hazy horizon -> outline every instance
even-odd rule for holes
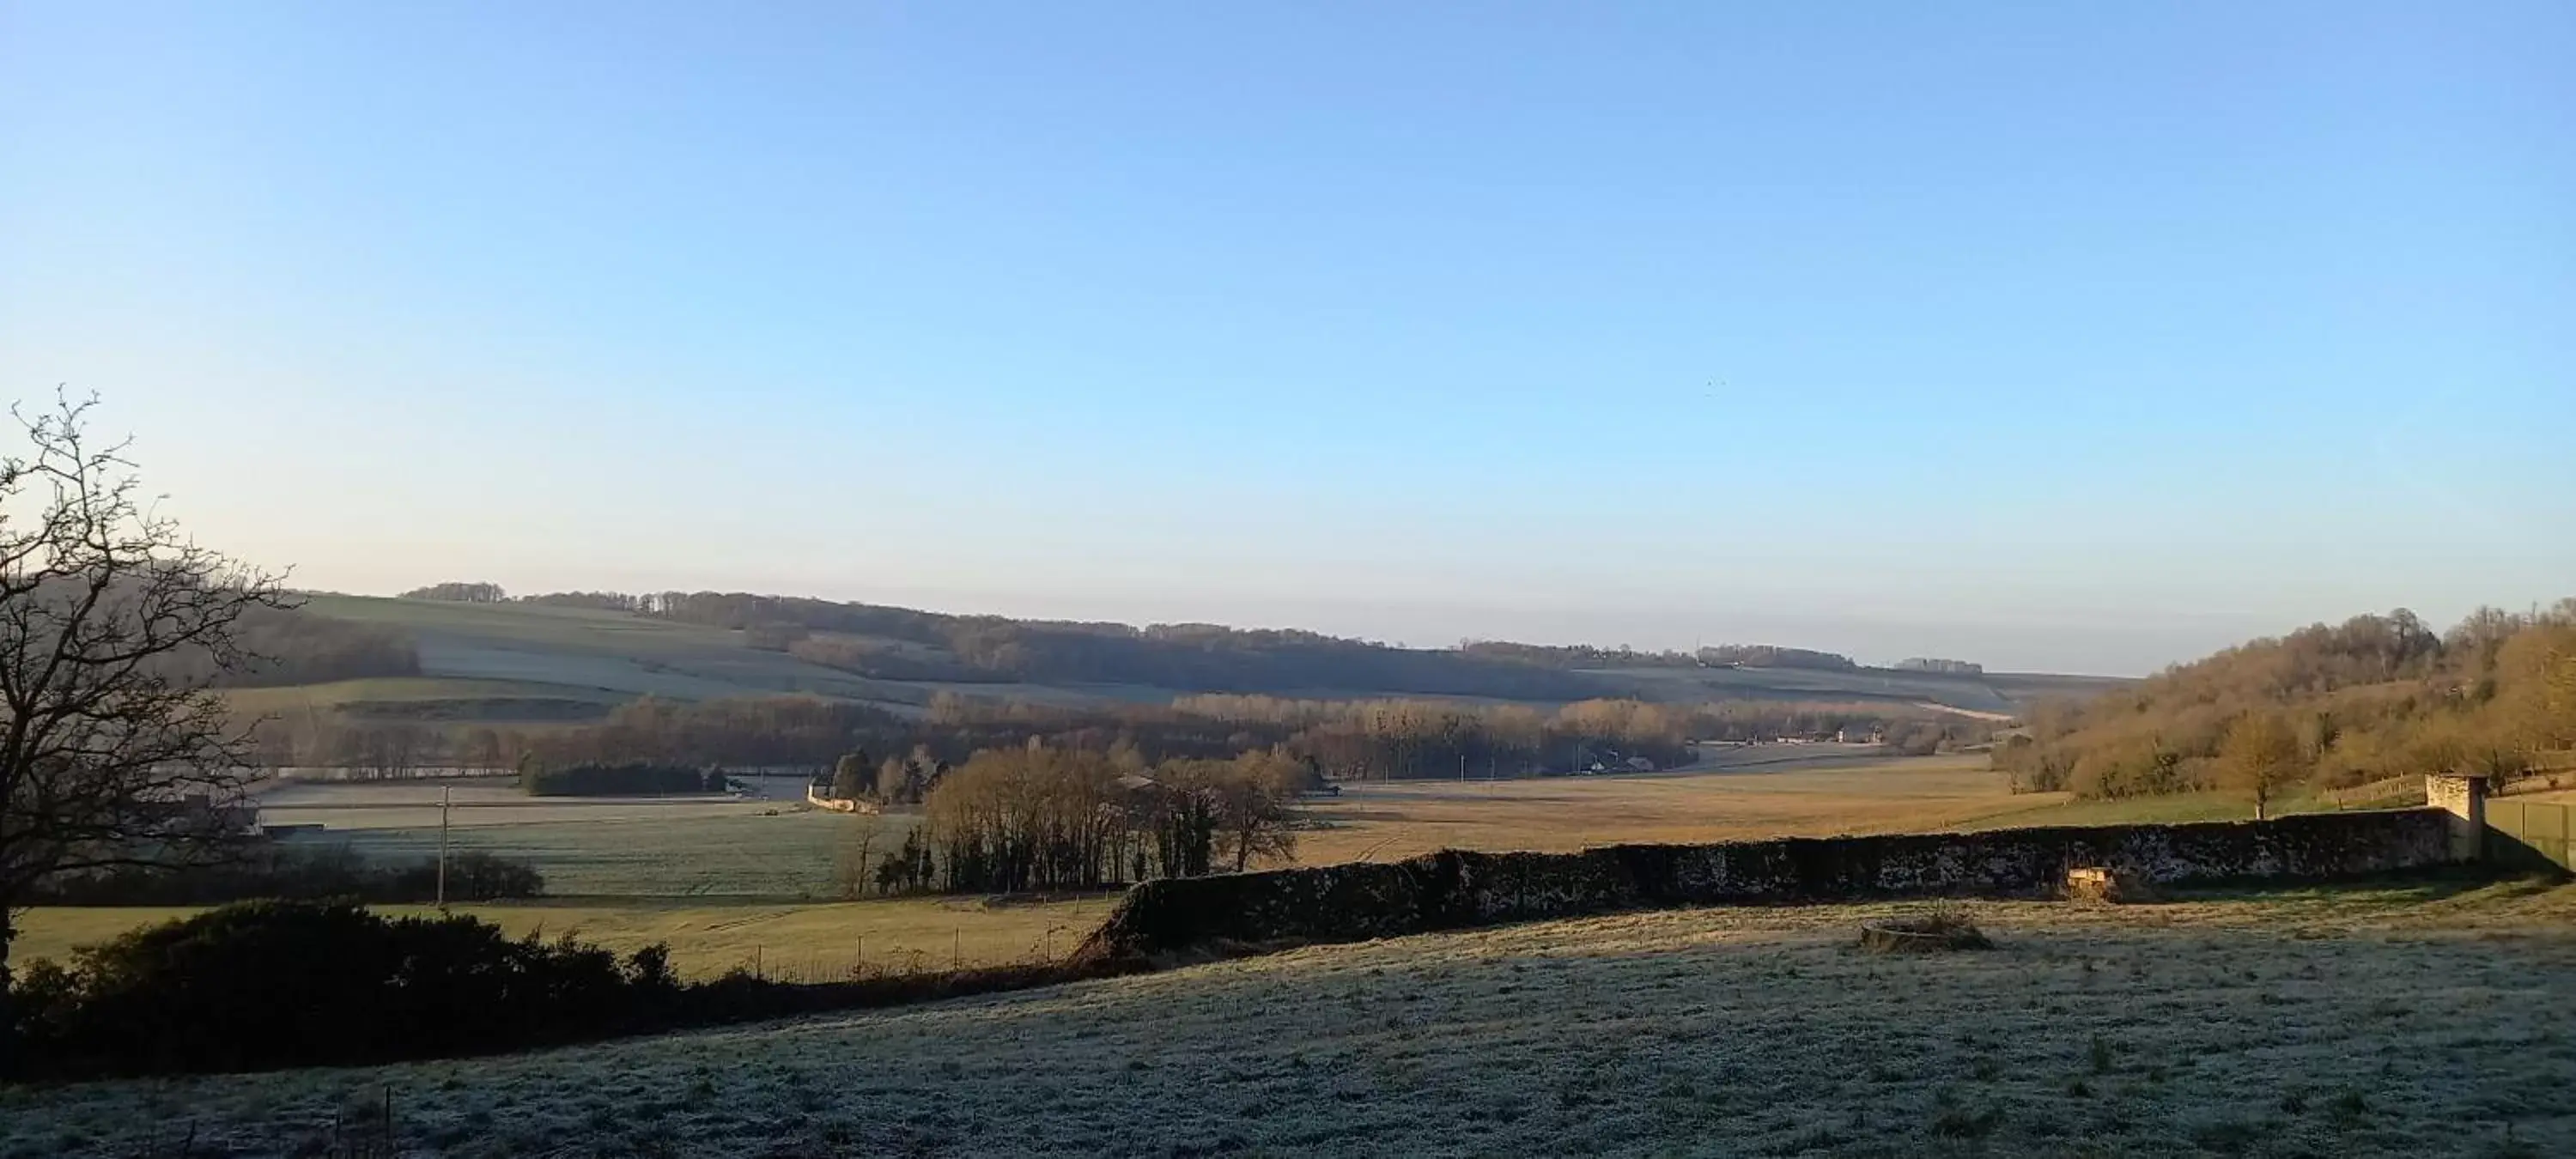
[[[1733,641],[1978,661],[1992,669],[2137,675],[2256,636],[2403,606],[2442,626],[2482,603],[2517,609],[2576,592],[2576,155],[2576,9],[2562,4],[2163,6],[2151,10],[1600,7],[1468,14],[1306,6],[705,9],[646,4],[443,11],[307,5],[125,7],[0,1],[0,398],[98,392],[101,430],[132,433],[146,483],[197,539],[318,588],[380,595],[448,579],[547,589],[734,590],[1025,616],[1292,627],[1434,647],[1468,637],[1661,649]]]

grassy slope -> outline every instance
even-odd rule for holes
[[[622,698],[648,694],[688,699],[797,692],[905,703],[922,703],[928,694],[904,685],[867,679],[744,645],[741,633],[599,611],[517,605],[487,605],[318,594],[307,605],[316,614],[404,628],[417,638],[425,676],[563,686],[581,695],[609,694]]]
[[[120,1155],[193,1129],[201,1146],[277,1152],[325,1135],[335,1110],[392,1095],[406,1153],[1053,1154],[2084,1154],[2527,1155],[2576,1153],[2576,1045],[2561,1017],[2576,994],[2576,888],[2517,885],[2288,892],[2101,910],[2032,903],[1974,906],[1997,951],[1914,957],[1863,956],[1850,947],[1855,923],[1894,906],[1668,911],[1336,946],[1023,993],[462,1062],[0,1091],[0,1155]]]
[[[2114,800],[2076,800],[2063,793],[2025,794],[2015,798],[2010,805],[1966,822],[1962,828],[1983,829],[2070,825],[2158,824],[2253,819],[2251,801],[2233,793],[2195,792]],[[2276,803],[2276,813],[2327,811],[2334,807],[2316,798],[2298,797]]]
[[[1115,898],[1095,897],[1069,901],[988,906],[975,899],[909,899],[798,905],[704,905],[680,901],[604,903],[596,900],[457,906],[454,911],[491,921],[516,937],[533,932],[549,938],[569,933],[623,952],[659,941],[671,945],[675,964],[686,977],[707,977],[758,962],[767,976],[818,982],[847,976],[863,950],[871,970],[1001,964],[1066,952],[1101,919]],[[24,911],[22,940],[12,948],[13,961],[67,958],[72,948],[104,940],[130,929],[198,911],[193,908],[112,907],[44,907]],[[385,906],[378,909],[393,914],[430,914],[428,906]]]
[[[731,897],[782,900],[836,897],[835,860],[859,823],[847,815],[797,809],[774,816],[751,814],[621,817],[613,819],[552,820],[455,828],[450,836],[454,849],[487,851],[533,864],[545,875],[550,894],[586,897]],[[433,827],[362,830],[336,828],[309,840],[346,845],[368,857],[397,861],[432,856],[438,845],[438,830]],[[908,816],[887,817],[872,856],[882,858],[915,820]]]
[[[2064,793],[2026,794],[2014,797],[2009,805],[1971,820],[1962,827],[1979,829],[2013,827],[2174,823],[2253,819],[2254,812],[2250,799],[2236,792],[2209,790],[2186,793],[2110,800],[2077,800]],[[2333,795],[2300,785],[2269,805],[2273,815],[2360,809],[2410,808],[2424,805],[2421,777],[2396,778],[2358,793]]]
[[[1957,675],[1872,669],[1833,671],[1786,668],[1649,668],[1594,670],[1593,675],[1649,699],[1680,703],[1734,699],[1873,703],[1893,705],[1936,705],[1978,713],[2011,714],[2037,698],[2093,695],[2129,682],[2117,679],[2036,674]]]
[[[2036,699],[2062,698],[2085,699],[2139,683],[2135,678],[2043,673],[1987,673],[1982,678],[1985,683],[2005,697],[2025,703]]]
[[[338,710],[358,717],[437,723],[463,720],[523,723],[582,720],[602,715],[612,706],[629,698],[626,694],[605,689],[536,681],[475,679],[442,676],[348,680],[296,686],[225,690],[225,699],[238,712],[255,716],[287,717],[310,710]]]

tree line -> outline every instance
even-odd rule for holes
[[[2021,730],[1998,743],[1993,760],[2019,788],[2112,798],[2227,787],[2252,796],[2260,808],[2297,785],[2336,788],[2435,771],[2477,772],[2504,779],[2576,760],[2576,598],[2524,614],[2482,608],[2438,634],[2408,610],[2354,618],[2240,645],[2090,701],[2036,705]]]
[[[1297,630],[1249,630],[1202,624],[1159,624],[1143,627],[1114,623],[1015,620],[996,616],[960,616],[883,606],[742,593],[674,592],[636,594],[589,592],[523,597],[521,603],[601,609],[745,632],[746,643],[874,678],[982,682],[1097,682],[1245,691],[1334,687],[1423,694],[1569,700],[1600,690],[1574,674],[1437,649],[1409,649]],[[418,598],[506,599],[496,584],[452,582],[413,589]]]
[[[880,887],[923,886],[926,872],[935,872],[937,888],[957,893],[1095,889],[1158,877],[1199,876],[1222,869],[1244,870],[1261,858],[1294,853],[1293,801],[1314,779],[1313,769],[1283,752],[1249,752],[1227,760],[1176,758],[1147,767],[1131,751],[1112,753],[1029,745],[1018,748],[984,750],[939,778],[924,799],[925,826],[907,839],[926,847],[891,859]]]
[[[1848,656],[1836,653],[1770,645],[1721,645],[1701,649],[1697,656],[1701,662],[1713,665],[1759,668],[1768,667],[1836,671],[1856,671],[1860,666]]]
[[[1468,640],[1451,649],[1414,649],[1299,630],[1243,629],[1196,623],[1133,625],[1103,622],[1018,620],[988,615],[951,615],[896,607],[736,592],[564,592],[510,598],[497,583],[448,582],[412,589],[404,597],[584,608],[741,631],[748,645],[876,679],[972,682],[1098,682],[1250,693],[1333,687],[1399,694],[1567,701],[1614,691],[1586,670],[1705,666],[1857,671],[1861,665],[1840,653],[1773,645],[1721,644],[1689,652]],[[1983,668],[1965,662],[1917,658],[1899,668],[1975,675]]]
[[[1691,652],[1673,650],[1643,651],[1624,646],[1610,648],[1582,645],[1536,645],[1510,642],[1470,640],[1460,643],[1459,652],[1469,655],[1564,670],[1697,667],[1794,668],[1835,671],[1856,671],[1862,666],[1848,656],[1836,653],[1772,645],[1726,644],[1701,647]],[[1899,663],[1898,669],[1927,664],[1958,665],[1956,661],[1930,661],[1917,659]],[[1983,672],[1981,666],[1967,665],[1927,670]]]
[[[1992,726],[1959,716],[1882,705],[1754,701],[1669,705],[1625,699],[1583,700],[1556,708],[1420,699],[1325,701],[1242,694],[1185,695],[1167,704],[1053,704],[971,697],[942,692],[917,716],[902,716],[877,706],[799,694],[688,702],[646,697],[607,709],[572,705],[593,718],[518,727],[477,722],[448,724],[324,710],[258,721],[254,735],[259,762],[275,767],[332,767],[357,777],[404,777],[425,769],[652,765],[681,768],[782,766],[834,771],[850,753],[906,754],[851,772],[871,789],[893,762],[895,775],[962,763],[979,750],[1019,747],[1033,738],[1052,747],[1100,752],[1130,749],[1147,765],[1174,759],[1231,759],[1243,753],[1283,748],[1340,781],[1556,775],[1643,759],[1660,768],[1691,760],[1691,742],[1833,737],[1850,726],[1881,730],[1899,751],[1923,753],[1982,742]]]
[[[1911,657],[1900,661],[1894,666],[1895,670],[1902,671],[1974,676],[1983,674],[1984,669],[1981,663],[1931,657]]]
[[[722,767],[699,768],[641,763],[617,764],[578,764],[550,768],[532,760],[520,771],[520,788],[529,796],[597,796],[682,795],[725,792],[727,779]]]
[[[508,601],[509,597],[501,585],[485,582],[441,582],[401,592],[397,598],[483,604],[495,604]]]

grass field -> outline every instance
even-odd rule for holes
[[[809,809],[803,801],[804,780],[793,776],[742,776],[753,793],[744,797],[529,797],[507,779],[373,782],[286,782],[261,794],[263,823],[324,825],[323,831],[295,834],[288,840],[301,845],[346,847],[371,858],[398,861],[434,856],[438,848],[442,790],[452,797],[449,840],[453,850],[489,852],[528,862],[545,875],[549,895],[618,897],[737,897],[776,900],[820,900],[840,897],[837,866],[843,848],[868,821]],[[900,843],[916,817],[900,813],[877,820],[879,854]]]
[[[2013,796],[1980,757],[1874,758],[1811,746],[1791,752],[1733,750],[1722,759],[1754,762],[1737,768],[1640,775],[1477,782],[1418,781],[1346,786],[1340,798],[1310,801],[1295,860],[1304,864],[1398,858],[1442,848],[1566,850],[1622,842],[1701,842],[1742,838],[1948,828],[1994,814],[2060,803],[2064,795]],[[765,799],[529,798],[502,784],[475,782],[456,787],[451,846],[524,859],[546,875],[549,894],[581,897],[746,897],[772,901],[837,898],[839,852],[864,821],[802,808],[800,783],[773,777]],[[325,823],[325,832],[295,837],[298,842],[347,846],[367,856],[399,860],[431,856],[438,847],[437,785],[364,782],[287,785],[264,797],[264,821]],[[888,852],[918,818],[901,813],[882,818],[876,853]]]
[[[2000,945],[1978,953],[1883,957],[1853,949],[1855,924],[1905,906],[1715,909],[1634,914],[1327,947],[1022,993],[488,1059],[0,1091],[0,1155],[133,1155],[193,1132],[201,1149],[286,1154],[324,1140],[334,1112],[391,1097],[406,1155],[1538,1154],[2170,1154],[2527,1156],[2576,1153],[2576,886],[2433,884],[2353,890],[2307,890],[2097,909],[2042,903],[1978,904],[1971,912]]]
[[[516,937],[535,931],[548,938],[568,933],[622,952],[657,942],[668,943],[683,976],[706,977],[757,964],[767,976],[803,982],[845,978],[864,952],[871,969],[927,969],[1020,962],[1065,952],[1099,922],[1116,897],[1103,895],[1069,900],[991,904],[975,898],[901,899],[822,904],[690,904],[682,901],[613,903],[574,901],[455,906],[452,911],[490,921]],[[126,930],[195,912],[192,908],[106,907],[44,907],[22,911],[22,937],[12,950],[12,960],[67,959],[72,947],[104,941]],[[435,913],[429,906],[379,906],[377,911],[398,915]]]
[[[1618,843],[1665,842],[1695,843],[1761,837],[1944,829],[2033,800],[2010,794],[2003,775],[1986,769],[1983,756],[1858,760],[1836,763],[1647,775],[1470,782],[1426,781],[1346,785],[1340,798],[1309,803],[1314,827],[1299,834],[1298,859],[1306,863],[1396,859],[1442,848],[1561,851]]]
[[[585,897],[727,897],[774,900],[818,900],[838,897],[837,858],[859,823],[844,815],[797,809],[769,817],[758,813],[561,820],[455,829],[450,836],[453,849],[485,851],[528,862],[545,875],[549,895]],[[402,861],[435,855],[439,839],[433,818],[431,827],[334,831],[301,841],[345,845],[368,857]],[[882,854],[914,821],[910,817],[889,817],[875,851]]]
[[[2072,800],[2065,794],[2013,794],[1981,756],[1890,758],[1801,751],[1730,750],[1717,759],[1745,764],[1656,774],[1483,781],[1419,781],[1344,785],[1342,796],[1308,801],[1295,859],[1299,864],[1398,859],[1443,848],[1560,851],[1620,843],[1682,843],[1855,833],[2236,819],[2251,816],[2247,802],[2219,793],[2102,802]],[[451,844],[528,861],[546,875],[550,894],[581,897],[736,897],[778,901],[835,899],[839,853],[863,821],[802,808],[800,783],[777,777],[765,800],[528,798],[503,785],[476,783],[457,789]],[[270,795],[265,820],[325,822],[327,830],[296,841],[347,846],[367,856],[399,860],[431,856],[439,845],[435,786],[359,783],[290,786]],[[900,813],[880,819],[876,853],[889,852],[918,817]],[[2290,801],[2284,809],[2323,808],[2316,802]]]
[[[457,829],[595,820],[679,820],[760,815],[772,811],[805,808],[805,776],[738,775],[730,778],[742,793],[657,796],[532,796],[520,789],[514,776],[482,776],[371,781],[349,781],[288,778],[263,782],[256,789],[263,824],[322,824],[329,831],[438,827],[444,800],[450,825]]]
[[[2250,799],[2237,794],[2211,791],[2109,800],[2080,800],[2061,793],[2019,795],[2008,807],[1969,820],[1962,828],[1984,829],[2066,825],[2168,824],[2210,821],[2252,820],[2254,813]],[[2273,815],[2333,810],[2334,806],[2314,796],[2296,795],[2272,802]]]
[[[423,676],[373,678],[281,687],[225,689],[223,697],[233,710],[246,716],[287,718],[309,711],[339,711],[358,716],[431,723],[474,721],[519,724],[585,720],[597,717],[628,698],[625,694],[602,689],[527,681]]]
[[[424,676],[549,687],[542,696],[607,694],[621,699],[646,694],[687,699],[802,692],[903,704],[926,703],[927,694],[899,683],[871,680],[745,645],[739,632],[601,611],[521,605],[490,605],[317,594],[306,605],[317,614],[405,629],[416,639]]]

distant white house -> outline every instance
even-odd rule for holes
[[[1884,730],[1874,725],[1846,725],[1837,732],[1836,738],[1839,742],[1847,744],[1884,744]]]
[[[876,801],[843,799],[830,795],[830,786],[808,782],[806,789],[806,799],[809,804],[826,810],[859,814],[876,814],[882,811],[881,806]]]

